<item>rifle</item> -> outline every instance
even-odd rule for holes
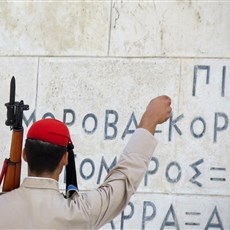
[[[23,117],[23,111],[29,109],[29,105],[25,105],[22,99],[20,102],[15,102],[15,79],[16,78],[12,77],[10,85],[10,96],[9,103],[6,103],[5,105],[7,109],[7,119],[5,123],[8,127],[9,125],[12,132],[11,146],[10,153],[10,157],[9,159],[5,159],[0,177],[0,186],[3,179],[4,178],[3,188],[2,190],[3,192],[7,192],[19,187],[20,183],[21,167],[21,155],[22,151],[23,133],[22,119]]]

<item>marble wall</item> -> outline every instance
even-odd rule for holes
[[[150,99],[159,95],[166,94],[172,98],[173,111],[169,120],[158,127],[155,135],[159,142],[147,172],[138,190],[124,211],[103,229],[230,229],[230,156],[229,152],[230,82],[230,4],[226,1],[184,1],[129,1],[39,2],[0,2],[0,110],[0,125],[2,145],[0,147],[0,165],[9,153],[11,134],[9,127],[5,127],[6,111],[4,104],[9,101],[9,86],[12,75],[16,77],[16,100],[22,100],[30,106],[30,110],[25,112],[23,122],[26,134],[28,128],[34,121],[46,117],[54,117],[64,121],[69,127],[75,147],[77,169],[80,191],[94,189],[102,182],[107,172],[116,162],[120,153],[136,128],[142,113]],[[64,175],[61,175],[60,186],[64,190]],[[26,165],[23,164],[22,179],[26,176]]]

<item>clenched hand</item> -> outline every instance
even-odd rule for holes
[[[167,96],[163,95],[165,96],[160,96],[151,100],[146,109],[141,119],[139,126],[139,128],[144,128],[148,130],[149,132],[154,133],[156,128],[157,124],[160,124],[168,120],[169,119],[172,108],[171,107],[171,99]]]

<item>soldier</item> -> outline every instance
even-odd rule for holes
[[[28,175],[19,188],[0,196],[0,228],[60,228],[64,229],[68,228],[83,229],[98,229],[116,217],[126,206],[139,185],[146,171],[157,143],[153,135],[157,125],[163,123],[170,117],[171,109],[171,101],[169,97],[165,96],[160,96],[150,101],[148,106],[142,117],[138,128],[132,136],[120,157],[116,166],[110,171],[102,185],[97,189],[89,192],[81,193],[76,191],[70,198],[66,198],[59,192],[58,183],[59,176],[64,166],[68,164],[68,157],[67,146],[71,141],[69,131],[65,124],[54,119],[46,119],[35,122],[28,131],[27,137],[23,154],[23,158],[28,164]]]

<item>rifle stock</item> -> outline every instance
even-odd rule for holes
[[[23,129],[21,130],[13,130],[12,133],[12,137],[10,153],[10,157],[7,161],[7,168],[2,190],[3,192],[7,192],[19,187],[20,183],[21,167],[21,157],[22,151],[23,133]]]

